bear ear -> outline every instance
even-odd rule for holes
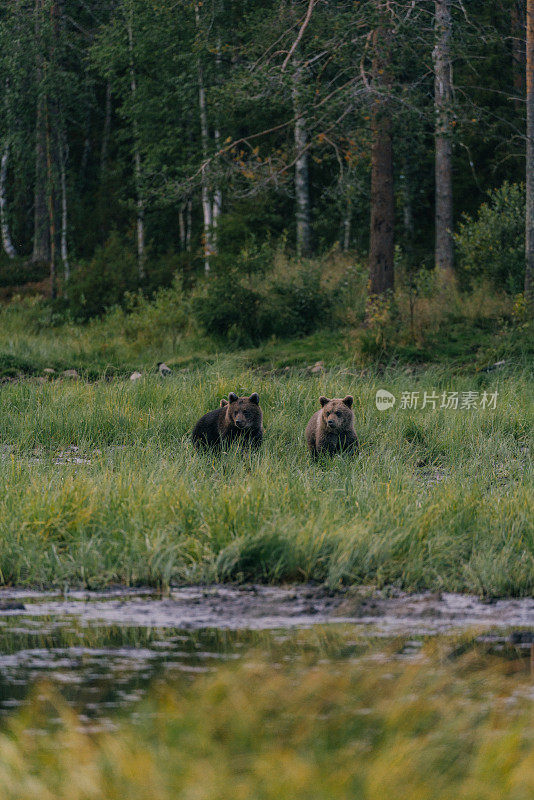
[[[259,397],[258,393],[254,392],[256,393],[251,394],[249,398],[249,400],[253,403],[257,405],[259,405]]]
[[[233,392],[230,392],[228,396],[228,399],[229,403],[232,403],[238,400],[238,395]]]
[[[319,396],[319,401],[322,407],[324,407],[329,401],[328,397],[322,396],[320,398]]]
[[[348,395],[347,396],[343,398],[342,402],[347,406],[350,408],[352,408],[354,396]]]
[[[221,408],[227,406],[229,401],[223,398],[220,402],[220,406]]]

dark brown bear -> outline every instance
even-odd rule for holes
[[[263,437],[262,416],[262,411],[259,405],[259,396],[256,392],[247,397],[238,397],[235,393],[231,392],[228,397],[228,401],[222,399],[219,408],[209,412],[200,418],[193,429],[192,438],[194,444],[198,446],[211,447],[221,447],[237,440],[255,447],[260,445]]]
[[[308,424],[305,433],[307,444],[314,459],[321,453],[331,454],[348,450],[357,451],[359,444],[354,428],[354,415],[352,409],[353,397],[349,395],[341,399],[329,399],[323,396],[319,398],[322,408],[313,415]]]

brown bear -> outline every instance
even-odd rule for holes
[[[231,392],[228,397],[228,401],[222,399],[219,408],[207,413],[199,419],[193,430],[192,437],[193,443],[198,446],[211,447],[221,447],[226,443],[230,444],[236,439],[253,447],[257,447],[262,443],[263,433],[262,421],[263,417],[258,394],[254,393],[247,397],[238,397],[235,393]]]
[[[330,400],[322,395],[319,399],[322,408],[314,414],[307,425],[305,434],[308,447],[314,459],[321,453],[332,454],[349,450],[356,452],[359,446],[358,440],[354,428],[353,397],[349,395],[342,399],[336,398]]]

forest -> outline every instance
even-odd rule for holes
[[[1,118],[0,204],[3,252],[0,262],[0,287],[4,300],[41,297],[52,324],[87,321],[119,307],[129,310],[173,286],[184,316],[207,335],[234,345],[257,344],[271,337],[304,335],[333,324],[332,307],[345,305],[344,326],[380,318],[394,291],[404,292],[413,333],[413,304],[418,298],[436,296],[445,281],[464,293],[478,287],[485,297],[502,296],[507,317],[530,318],[532,257],[525,254],[526,194],[530,193],[527,159],[527,0],[365,0],[206,0],[9,0],[0,12]]]
[[[0,797],[4,800],[441,800],[531,800],[534,795],[534,474],[532,460],[534,425],[534,0],[2,0],[0,8]]]

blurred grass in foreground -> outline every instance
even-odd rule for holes
[[[41,686],[31,707],[12,719],[0,734],[0,782],[3,800],[160,800],[203,798],[214,800],[285,799],[320,800],[381,800],[387,796],[406,800],[530,800],[534,793],[534,731],[532,727],[532,681],[528,659],[505,661],[470,650],[457,658],[449,645],[430,640],[415,663],[395,656],[393,646],[352,660],[325,664],[317,653],[273,662],[253,653],[234,667],[225,666],[189,685],[161,683],[130,719],[118,719],[113,733],[84,733],[75,714],[50,690]]]

